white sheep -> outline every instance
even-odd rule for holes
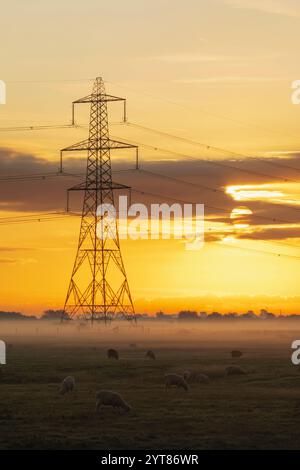
[[[192,380],[192,378],[193,374],[191,370],[185,370],[183,373],[184,380],[188,382],[188,381]]]
[[[225,368],[225,370],[227,375],[245,375],[248,373],[241,367],[236,365],[232,365]]]
[[[182,388],[187,391],[189,390],[189,387],[184,377],[177,374],[166,374],[165,377],[165,390],[169,389],[170,387],[175,386],[178,388]]]
[[[97,392],[96,393],[96,411],[101,411],[101,407],[104,406],[110,406],[119,411],[120,414],[123,410],[124,413],[131,411],[131,406],[125,402],[125,401],[119,393],[112,391],[105,390],[101,390]]]
[[[70,376],[66,376],[68,377],[65,377],[61,384],[59,392],[60,394],[64,395],[64,394],[74,390],[75,386],[75,381],[74,377]]]
[[[201,383],[206,383],[206,384],[210,382],[210,381],[209,377],[205,374],[201,373],[197,373],[195,379],[196,382]]]
[[[208,383],[211,381],[207,375],[200,372],[195,371],[191,370],[185,370],[183,374],[184,379],[188,382]]]

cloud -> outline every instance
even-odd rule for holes
[[[248,64],[250,61],[255,62],[264,62],[267,60],[275,60],[281,56],[276,52],[266,55],[262,54],[254,55],[227,55],[223,54],[213,53],[208,54],[203,52],[195,52],[185,51],[187,52],[164,54],[156,55],[145,57],[139,59],[143,61],[158,62],[173,64],[182,64],[205,63],[228,63],[232,64],[239,63],[244,63]]]
[[[31,211],[65,210],[66,202],[66,190],[78,181],[78,177],[67,177],[55,176],[58,172],[58,163],[44,159],[34,155],[27,154],[4,148],[0,148],[0,178],[1,182],[0,191],[0,211]],[[82,172],[84,168],[84,159],[80,158],[70,158],[66,160],[66,170],[71,171],[75,174]],[[27,178],[30,174],[34,179]]]
[[[9,252],[26,251],[31,251],[35,249],[33,248],[17,247],[1,246],[0,247],[0,252]]]
[[[222,62],[237,62],[250,60],[244,56],[237,56],[215,55],[211,54],[209,55],[201,53],[190,53],[186,53],[176,54],[169,54],[146,57],[141,60],[162,62],[169,63],[199,63]]]
[[[260,201],[265,200],[271,203],[284,204],[291,206],[300,206],[300,191],[298,182],[292,183],[293,182],[287,183],[274,182],[274,183],[254,185],[228,186],[226,190],[227,194],[230,194],[233,199],[237,201]]]
[[[6,257],[8,258],[0,258],[0,264],[19,264],[23,265],[28,264],[37,263],[37,260],[32,258],[12,258]]]
[[[196,77],[188,78],[174,79],[173,82],[178,83],[186,84],[203,83],[218,83],[226,84],[249,83],[272,82],[290,81],[290,79],[285,77],[261,77],[239,76],[218,76],[216,77]]]
[[[296,18],[300,18],[300,7],[299,0],[222,0],[222,2],[230,6],[235,8],[255,10],[270,14],[285,16]]]
[[[241,234],[237,237],[241,239],[262,240],[277,240],[296,239],[300,239],[300,223],[298,226],[290,227],[277,227],[276,229],[272,228],[260,228],[258,227],[256,231],[252,233],[247,233]]]
[[[118,160],[113,162],[113,175],[114,181],[133,187],[131,202],[141,202],[146,204],[166,202],[170,204],[177,201],[200,203],[205,204],[205,216],[210,225],[219,225],[210,231],[210,239],[233,233],[235,229],[230,216],[232,210],[242,204],[225,191],[228,186],[253,185],[259,189],[260,185],[282,183],[282,179],[290,179],[299,182],[300,174],[292,168],[300,168],[300,153],[279,156],[269,156],[265,159],[259,160],[253,158],[229,159],[211,162],[204,159],[190,160],[157,160],[143,162],[142,169],[148,171],[118,171],[133,167],[131,162]],[[65,172],[77,174],[82,174],[82,178],[67,176],[52,176],[51,178],[32,180],[23,179],[11,182],[2,181],[0,187],[1,211],[41,212],[65,210],[67,189],[83,180],[86,163],[85,157],[78,157],[65,159]],[[247,221],[259,236],[272,238],[278,229],[278,224],[285,225],[287,229],[293,224],[300,224],[300,211],[288,205],[261,199],[251,200],[241,202],[253,212],[247,217]],[[49,173],[57,171],[57,163],[33,155],[23,154],[7,149],[0,149],[0,173],[2,178],[6,175],[16,175]],[[71,193],[70,211],[81,211],[82,193]],[[296,184],[288,182],[284,184],[291,190]],[[270,165],[267,163],[278,163],[279,167]],[[175,179],[186,180],[186,183],[179,182]]]

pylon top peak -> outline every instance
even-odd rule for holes
[[[95,81],[94,82],[93,89],[93,93],[104,95],[106,94],[105,89],[105,85],[103,80],[102,77],[96,77]]]

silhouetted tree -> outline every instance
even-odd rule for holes
[[[198,319],[198,315],[196,311],[180,311],[178,314],[178,319],[183,320],[193,320]]]
[[[166,315],[161,311],[157,312],[156,311],[156,315],[155,313],[157,319],[162,319],[166,317]]]
[[[62,318],[63,310],[46,310],[41,317],[41,320],[59,320]]]
[[[239,318],[244,319],[256,319],[258,318],[256,314],[253,311],[249,310],[249,311],[243,314],[241,314]]]
[[[218,312],[214,312],[210,314],[209,314],[207,318],[209,320],[218,320],[223,318],[222,314]]]

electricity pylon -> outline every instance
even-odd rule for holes
[[[116,217],[111,217],[110,210],[97,213],[97,207],[112,207],[105,204],[114,205],[114,189],[124,189],[128,186],[112,182],[110,150],[133,148],[137,147],[126,143],[110,139],[109,134],[107,106],[107,102],[124,101],[124,122],[126,118],[126,103],[124,99],[106,94],[103,78],[95,78],[92,94],[73,102],[73,124],[74,122],[74,105],[78,103],[90,103],[90,116],[89,135],[88,139],[63,149],[62,152],[69,151],[88,151],[85,182],[78,184],[69,190],[84,191],[84,197],[78,248],[64,307],[63,319],[70,319],[75,316],[91,320],[111,320],[117,314],[121,314],[128,319],[135,319],[134,307],[121,254],[117,222]]]

